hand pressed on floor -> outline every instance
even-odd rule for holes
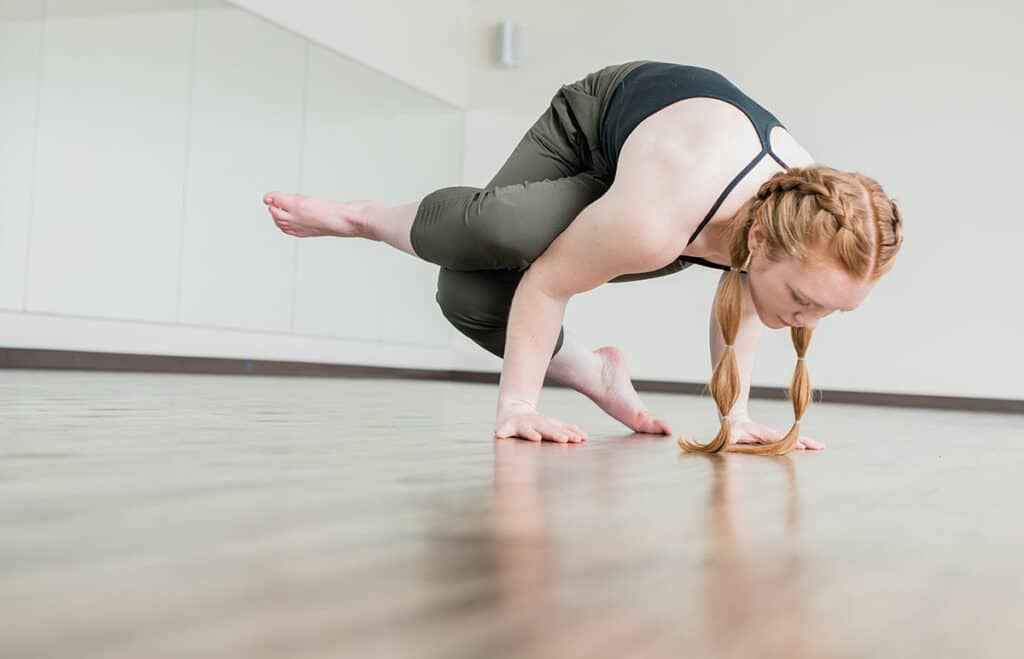
[[[574,424],[566,423],[539,413],[531,406],[523,404],[506,407],[499,411],[495,425],[495,439],[514,437],[534,441],[541,441],[545,440],[563,443],[577,443],[585,441],[587,437],[586,433]]]
[[[763,444],[776,442],[784,438],[787,433],[778,431],[770,427],[752,420],[748,417],[740,417],[730,422],[730,434],[729,443],[752,444]],[[809,437],[801,435],[793,447],[794,450],[823,450],[826,445]]]

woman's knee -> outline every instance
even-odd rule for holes
[[[514,294],[523,273],[512,271],[489,271],[463,272],[442,268],[439,274],[437,292],[435,298],[441,309],[443,316],[462,334],[496,356],[503,358],[509,313]],[[558,352],[564,339],[564,333],[560,331],[553,354]]]
[[[442,268],[439,275],[437,292],[435,298],[444,317],[462,334],[494,355],[503,357],[508,314],[512,298],[498,281],[488,281],[482,276],[497,272],[463,272]]]
[[[442,267],[438,274],[436,301],[446,315],[458,318],[466,318],[468,323],[505,327],[515,290],[523,273],[505,270],[483,271],[458,271]]]

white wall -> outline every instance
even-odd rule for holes
[[[452,330],[434,304],[436,268],[380,244],[357,240],[293,239],[276,230],[260,199],[267,189],[296,190],[337,199],[371,198],[404,203],[457,179],[461,173],[463,116],[461,109],[333,53],[246,11],[218,2],[98,0],[48,3],[0,0],[0,82],[5,96],[0,119],[0,346],[300,360],[449,368]]]
[[[1017,32],[1024,10],[1008,0],[986,0],[973,4],[913,2],[823,6],[817,1],[685,3],[639,0],[628,6],[608,0],[573,2],[474,0],[470,28],[470,71],[465,184],[481,185],[489,179],[559,87],[607,64],[637,59],[656,59],[701,65],[719,70],[778,117],[819,162],[873,176],[900,202],[905,214],[905,245],[894,268],[857,312],[827,317],[819,326],[807,358],[814,386],[848,390],[1024,398],[1024,384],[1018,376],[1024,353],[1018,338],[1024,315],[1016,301],[1023,227],[1017,215],[1017,182],[1024,139],[1018,125],[1024,104],[1024,48]],[[592,348],[612,343],[625,349],[634,377],[704,382],[710,375],[707,341],[708,313],[719,271],[694,267],[664,279],[603,286],[571,302],[565,327]],[[767,330],[753,378],[755,385],[787,386],[795,360],[787,332]],[[493,65],[493,25],[506,17],[524,25],[524,62],[520,70],[503,70]],[[498,361],[457,336],[455,367],[494,368]]]
[[[464,105],[467,96],[466,23],[469,11],[469,0],[388,0],[384,2],[307,0],[232,0],[233,4],[246,8],[333,50],[459,106]]]
[[[1014,32],[1022,10],[1006,0],[951,6],[920,2],[823,8],[815,2],[680,4],[662,0],[563,2],[469,0],[429,3],[236,2],[269,18],[269,23],[204,0],[50,0],[45,22],[30,0],[0,0],[0,79],[5,91],[0,122],[0,344],[494,370],[500,362],[447,327],[433,301],[434,268],[371,242],[289,241],[277,234],[257,202],[264,188],[277,187],[336,197],[410,200],[438,186],[486,182],[559,87],[609,63],[645,58],[715,67],[777,115],[820,162],[874,176],[903,204],[907,241],[896,267],[857,313],[830,317],[820,325],[808,358],[815,387],[1024,399],[1016,371],[1024,353],[1016,339],[1023,315],[1014,302],[1022,227],[1013,212],[1022,109],[1022,48]],[[694,267],[668,278],[602,287],[571,302],[566,329],[592,347],[613,343],[626,349],[634,377],[703,382],[709,375],[706,320],[718,271]],[[753,383],[784,386],[793,368],[792,350],[785,332],[766,332]],[[504,17],[525,26],[524,67],[510,72],[494,66],[494,25]],[[465,105],[465,168],[460,170],[461,112],[437,99]],[[368,120],[378,99],[388,99],[381,124]],[[305,38],[368,64],[363,69]],[[389,76],[428,92],[417,95]],[[340,118],[351,107],[358,118]]]

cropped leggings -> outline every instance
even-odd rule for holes
[[[526,269],[585,207],[601,196],[610,186],[613,176],[601,148],[599,128],[611,96],[619,82],[641,61],[606,67],[558,90],[544,114],[533,124],[496,175],[484,188],[458,186],[439,189],[422,199],[411,229],[411,245],[418,256],[440,266],[435,298],[445,318],[464,335],[499,358],[504,356],[507,323],[514,293]],[[671,267],[654,272],[620,277],[612,281],[629,281],[668,274]],[[553,354],[557,354],[565,337],[561,328]]]

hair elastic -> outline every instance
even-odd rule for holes
[[[743,265],[738,268],[730,265],[729,270],[735,272],[743,273],[744,274],[748,274],[746,271],[749,267],[753,252],[748,252],[748,256]]]

